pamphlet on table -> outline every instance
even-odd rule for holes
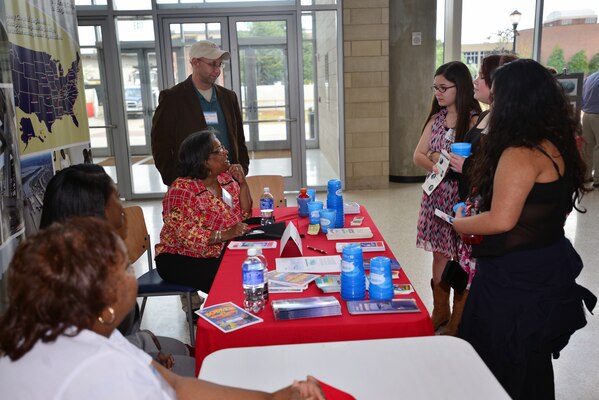
[[[340,293],[340,275],[332,275],[328,274],[320,277],[315,280],[317,287],[324,293]]]
[[[277,241],[231,241],[227,247],[228,249],[233,250],[246,250],[252,247],[259,247],[263,249],[272,249],[277,247]]]
[[[373,237],[373,233],[369,227],[363,227],[359,228],[329,228],[326,235],[328,240],[333,240],[356,239],[368,239]]]
[[[347,306],[349,314],[370,314],[393,313],[411,313],[420,311],[416,303],[415,299],[393,299],[391,300],[359,300],[347,301]]]
[[[367,242],[353,242],[353,244],[357,244],[361,246],[363,252],[376,252],[385,250],[385,246],[383,241],[371,241]],[[344,246],[350,244],[345,242],[337,242],[336,245],[336,251],[341,254]]]
[[[291,286],[298,287],[307,288],[308,284],[313,281],[320,276],[315,274],[299,273],[295,273],[276,271],[268,271],[268,277],[269,285],[273,283],[278,285],[287,286]]]
[[[327,296],[325,297],[314,297],[278,300],[273,300],[272,304],[275,320],[284,320],[319,317],[341,315],[341,307],[339,302],[334,296]]]
[[[332,256],[306,257],[276,258],[275,260],[276,266],[276,270],[280,272],[293,272],[297,273],[301,272],[308,273],[337,273],[341,272],[341,256],[337,255]]]
[[[246,311],[232,302],[227,302],[215,305],[196,311],[198,315],[225,333],[231,332],[263,321],[262,319]]]

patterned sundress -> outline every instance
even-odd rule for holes
[[[451,179],[446,176],[430,195],[423,193],[417,227],[417,237],[416,246],[425,250],[442,254],[448,258],[455,257],[458,236],[451,225],[434,215],[435,209],[439,209],[449,215],[453,215],[453,206],[460,202],[457,179]],[[429,145],[429,149],[436,152],[443,150],[450,152],[450,147],[454,139],[448,132],[446,121],[447,109],[443,109],[434,117]],[[448,175],[454,175],[449,172]]]

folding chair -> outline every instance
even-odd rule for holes
[[[286,206],[286,200],[284,194],[284,180],[282,175],[254,175],[252,176],[247,176],[246,180],[250,189],[251,196],[253,203],[253,207],[259,207],[259,202],[265,186],[269,187],[270,191],[274,198],[274,207],[277,208]]]
[[[143,316],[147,298],[153,296],[185,295],[187,300],[188,309],[187,314],[191,346],[195,346],[195,341],[191,295],[200,289],[188,286],[169,283],[162,280],[157,271],[153,266],[152,248],[149,235],[141,207],[137,206],[124,208],[124,224],[119,233],[126,245],[131,263],[135,262],[145,253],[147,254],[149,270],[138,278],[138,297],[143,297],[140,320]]]

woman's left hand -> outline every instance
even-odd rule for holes
[[[465,157],[457,155],[453,153],[450,153],[450,168],[454,171],[460,173],[462,173],[463,164],[464,164]]]
[[[236,181],[241,184],[245,182],[245,176],[244,171],[240,164],[233,164],[229,167],[228,171],[230,175],[231,174]]]

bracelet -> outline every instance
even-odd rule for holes
[[[221,230],[217,230],[216,232],[215,230],[214,244],[218,243],[222,241],[222,232]]]
[[[430,150],[426,153],[426,157],[431,161],[433,161],[431,157],[434,152],[435,154],[435,151],[434,150]]]

